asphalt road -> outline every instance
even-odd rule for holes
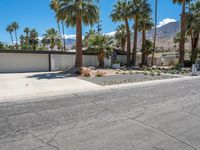
[[[200,79],[195,79],[180,82],[168,83],[162,83],[158,85],[147,86],[143,86],[135,88],[124,88],[90,93],[71,95],[60,97],[55,97],[43,99],[32,100],[20,102],[9,102],[0,104],[0,150],[200,150]]]

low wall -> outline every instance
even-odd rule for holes
[[[58,52],[38,51],[16,51],[9,50],[5,51],[0,51],[0,73],[24,72],[38,72],[55,71],[64,70],[75,65],[75,53]],[[97,55],[83,55],[83,65],[86,67],[97,67],[99,64]],[[111,58],[107,59],[105,57],[105,66],[110,67],[111,65]]]
[[[54,51],[32,51],[10,50],[0,50],[0,73],[22,72],[40,72],[53,71],[64,70],[75,65],[75,53],[60,52]],[[86,67],[97,67],[99,64],[97,55],[83,55],[83,65]],[[178,60],[177,58],[173,57],[168,57],[164,56],[166,57],[161,57],[155,58],[154,63],[155,61],[155,65],[169,65],[176,64]],[[117,54],[116,56],[117,60],[121,62],[123,66],[124,65],[126,64],[126,59],[127,59],[126,55],[121,54]],[[105,58],[105,66],[110,68],[111,64],[111,57],[108,59]],[[142,62],[141,61],[141,54],[138,54],[137,57],[136,61],[136,65],[137,65]],[[148,64],[151,64],[151,57],[148,57]]]
[[[35,54],[17,53],[0,53],[0,73],[4,73],[19,72],[28,72],[45,71],[49,71],[48,54]]]

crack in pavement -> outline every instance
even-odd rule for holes
[[[50,147],[52,147],[56,149],[56,150],[60,150],[59,147],[56,146],[52,144],[48,141],[46,142],[42,139],[35,135],[31,132],[30,134],[33,135],[31,136],[43,143]],[[56,134],[56,133],[55,132],[55,134]]]

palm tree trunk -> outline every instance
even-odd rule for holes
[[[62,29],[63,39],[64,51],[66,51],[66,47],[65,34],[64,26],[64,22],[62,20]]]
[[[12,45],[14,45],[12,33],[10,31],[10,34]]]
[[[15,29],[15,33],[16,43],[16,47],[18,50],[18,42],[17,31]]]
[[[180,51],[179,64],[181,64],[182,66],[184,65],[185,49],[185,40],[186,28],[185,24],[186,26],[186,20],[185,11],[186,7],[186,3],[185,0],[182,4],[182,8],[181,21],[181,39],[179,45],[179,53]]]
[[[130,65],[130,41],[131,39],[129,25],[128,20],[126,17],[125,22],[127,34],[127,64],[126,64],[128,68]]]
[[[60,28],[60,24],[58,20],[57,22],[57,26],[60,38],[58,39],[62,40],[61,29]],[[64,50],[63,47],[62,45],[62,50]]]
[[[142,34],[142,59],[141,64],[142,66],[145,65],[145,58],[146,58],[145,54],[145,50],[146,36],[145,27],[143,27]]]
[[[152,55],[151,66],[155,65],[154,64],[155,51],[156,47],[157,31],[157,22],[158,8],[158,0],[155,0],[155,22],[154,26],[155,26],[154,32],[154,36],[153,49]]]
[[[122,51],[125,51],[126,43],[126,39],[122,38],[121,41],[121,45]]]
[[[136,15],[135,19],[134,32],[134,37],[133,50],[132,59],[132,63],[135,67],[136,63],[137,49],[138,34],[138,18]]]
[[[76,18],[76,56],[75,67],[80,68],[78,67],[83,67],[83,63],[82,54],[83,56],[82,47],[82,19],[80,15],[79,14]]]
[[[103,53],[100,53],[98,57],[99,61],[99,68],[104,68],[105,66],[104,57]]]
[[[198,55],[196,51],[196,50],[198,47],[199,38],[199,34],[198,34],[191,39],[192,43],[192,49],[191,60],[195,62],[197,58],[197,54]]]

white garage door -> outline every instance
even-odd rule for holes
[[[20,72],[31,72],[44,71],[48,71],[49,69],[49,65],[48,54],[34,54],[16,53],[0,53],[0,73]]]

